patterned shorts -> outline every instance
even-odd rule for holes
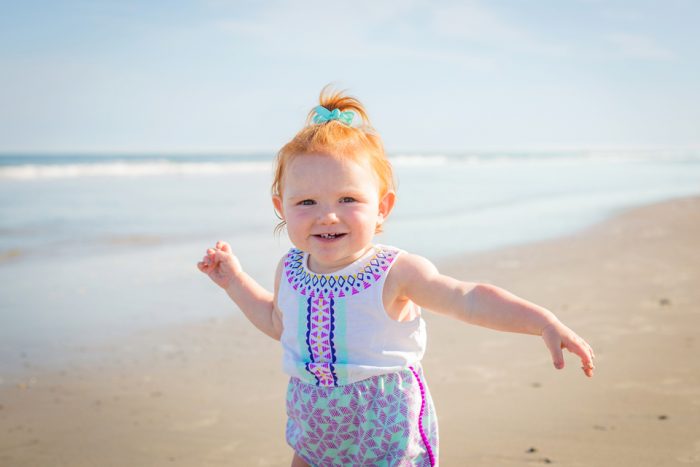
[[[438,465],[438,427],[434,406],[420,367],[416,365],[397,372],[373,377],[352,384],[336,387],[321,387],[305,383],[293,376],[290,380],[287,391],[287,415],[286,438],[288,443],[300,457],[313,466],[334,466],[341,465],[364,466],[427,466]]]

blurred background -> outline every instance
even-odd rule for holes
[[[700,120],[699,3],[691,1],[447,1],[261,2],[212,0],[183,2],[85,1],[40,2],[4,2],[0,23],[0,375],[7,382],[26,371],[26,359],[50,368],[76,358],[80,347],[142,329],[232,315],[231,303],[194,266],[218,239],[229,241],[250,273],[269,288],[277,258],[290,246],[285,238],[272,235],[276,220],[268,197],[274,153],[301,128],[322,87],[331,82],[361,99],[383,138],[399,183],[397,208],[380,240],[440,260],[462,252],[480,251],[564,235],[633,206],[700,192]]]

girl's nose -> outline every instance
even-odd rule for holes
[[[321,224],[333,224],[339,222],[338,218],[334,210],[328,209],[327,209],[320,214],[318,221]]]

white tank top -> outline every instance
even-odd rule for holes
[[[424,355],[426,344],[425,322],[419,315],[411,321],[401,322],[394,320],[387,314],[382,301],[384,283],[394,261],[402,250],[377,244],[361,258],[341,270],[328,274],[313,273],[308,268],[308,253],[292,248],[285,259],[277,297],[278,306],[282,313],[284,327],[281,338],[283,349],[283,371],[308,383],[320,386],[341,386],[374,376],[398,371],[420,361]]]

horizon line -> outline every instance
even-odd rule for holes
[[[407,155],[445,155],[471,153],[536,152],[566,152],[589,151],[622,151],[636,152],[669,150],[674,151],[700,151],[700,144],[674,145],[637,145],[592,144],[588,145],[533,145],[511,146],[478,146],[459,148],[417,148],[385,149],[388,156]],[[0,156],[63,156],[67,155],[80,156],[155,156],[159,155],[182,156],[244,156],[270,154],[275,155],[280,148],[234,148],[228,149],[218,148],[214,149],[198,148],[176,149],[172,148],[152,149],[108,149],[104,148],[82,149],[0,149]]]

